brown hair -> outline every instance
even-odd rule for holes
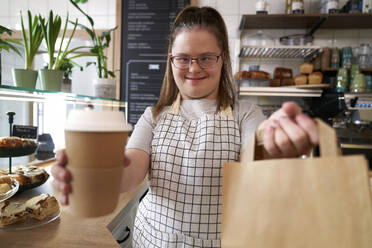
[[[165,106],[170,106],[175,101],[179,91],[174,79],[169,54],[171,53],[173,44],[176,37],[179,33],[185,29],[201,28],[209,31],[214,34],[222,51],[222,58],[223,62],[217,100],[217,111],[223,110],[230,105],[233,109],[236,99],[236,93],[232,78],[231,64],[228,41],[227,29],[222,17],[216,9],[209,7],[200,7],[190,6],[183,9],[177,16],[173,24],[169,39],[168,53],[168,57],[165,75],[164,77],[159,99],[156,105],[152,109],[154,120]]]

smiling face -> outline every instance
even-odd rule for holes
[[[203,69],[199,66],[196,60],[193,59],[188,69],[179,69],[172,64],[173,77],[183,99],[196,99],[200,98],[213,99],[217,99],[221,74],[222,64],[223,64],[222,57],[219,57],[216,65],[211,68]],[[195,58],[207,55],[221,55],[221,49],[216,38],[212,33],[205,29],[197,28],[193,28],[192,30],[186,29],[177,34],[173,44],[171,52],[172,56],[183,56]]]

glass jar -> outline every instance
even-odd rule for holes
[[[340,64],[340,58],[339,49],[337,47],[333,47],[335,48],[332,48],[331,57],[331,68],[339,68]]]
[[[335,13],[339,13],[339,10],[338,5],[339,1],[337,0],[321,0],[319,4],[320,13],[324,14]]]
[[[350,91],[353,92],[366,92],[366,83],[364,74],[360,73],[358,73],[355,77],[351,85],[350,86]]]
[[[365,78],[365,80],[367,92],[372,92],[372,76],[370,75],[366,75]]]
[[[371,54],[370,49],[371,51],[369,44],[361,44],[358,50],[358,62],[361,68],[368,68],[370,65],[370,58]]]
[[[304,14],[304,4],[303,0],[292,0],[292,13],[295,14]]]
[[[352,61],[352,48],[350,47],[343,47],[342,50],[342,67],[344,67],[348,69],[352,68],[351,67]]]
[[[354,64],[351,66],[350,75],[350,82],[353,83],[355,76],[360,73],[360,66],[358,64]]]
[[[337,80],[336,84],[335,91],[340,93],[347,92],[348,88],[349,80],[348,74],[348,70],[345,68],[340,68],[338,71],[337,76]]]

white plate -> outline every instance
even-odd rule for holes
[[[14,195],[18,190],[19,189],[19,185],[18,181],[12,178],[11,179],[12,183],[11,188],[11,190],[10,190],[4,194],[0,194],[0,202],[2,202],[8,199]]]
[[[0,232],[1,230],[10,231],[14,231],[31,229],[39,227],[54,221],[58,219],[59,218],[61,214],[61,210],[58,211],[58,212],[50,216],[49,216],[42,220],[40,220],[29,218],[24,222],[17,223],[9,225],[4,226],[0,226]]]

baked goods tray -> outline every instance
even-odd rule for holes
[[[46,218],[42,220],[32,219],[28,218],[25,222],[22,222],[4,226],[0,226],[0,232],[3,231],[15,231],[31,229],[35,228],[40,227],[47,224],[57,220],[61,215],[61,210],[59,210],[59,211],[52,215],[47,217]]]
[[[36,151],[37,147],[37,145],[33,146],[31,146],[12,148],[0,148],[0,157],[16,157],[28,155],[32,154]]]

